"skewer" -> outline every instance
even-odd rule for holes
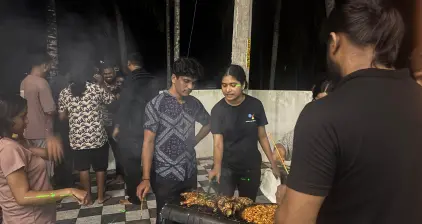
[[[142,197],[141,202],[141,221],[143,217],[143,204],[144,200]]]
[[[279,156],[280,160],[281,161],[284,168],[287,174],[289,174],[289,171],[288,171],[286,166],[284,162],[284,160],[281,155],[275,142],[271,136],[270,132],[269,134],[268,132],[268,137],[272,142],[275,148],[276,148],[277,154]]]

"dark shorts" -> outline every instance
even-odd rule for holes
[[[102,147],[93,149],[74,150],[74,169],[78,171],[85,171],[89,170],[91,166],[95,172],[107,171],[108,166],[109,150],[109,144],[107,141]]]

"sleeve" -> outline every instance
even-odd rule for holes
[[[336,151],[337,147],[336,134],[325,113],[318,113],[318,108],[312,107],[308,104],[302,112],[297,122],[294,133],[292,164],[291,170],[287,182],[287,186],[292,189],[307,194],[317,196],[327,196],[332,186],[336,170]]]
[[[195,116],[195,121],[199,122],[201,125],[205,126],[209,124],[210,122],[210,116],[208,112],[206,110],[203,105],[200,101],[196,99],[196,100],[198,104],[198,108],[197,112]]]
[[[6,177],[12,173],[26,166],[26,157],[24,153],[20,147],[16,144],[8,144],[4,146],[4,147],[0,152],[0,167],[5,177]]]
[[[102,97],[101,96],[102,103],[107,104],[107,105],[112,103],[112,102],[116,100],[116,96],[112,93],[107,91],[102,87],[98,86],[100,93]]]
[[[56,106],[54,101],[51,89],[47,82],[48,81],[44,81],[40,87],[39,90],[39,96],[40,102],[44,112],[46,113],[48,112],[52,112],[56,110]]]
[[[258,109],[258,113],[259,113],[257,117],[257,124],[259,127],[262,126],[268,125],[268,122],[264,108],[264,107],[261,101],[259,101]]]
[[[64,94],[65,89],[61,91],[59,96],[58,103],[58,109],[59,107],[58,111],[61,113],[66,111],[67,107],[65,96],[65,92]]]
[[[211,112],[211,133],[214,134],[223,134],[222,125],[222,121],[219,110],[218,104],[216,105],[215,105]]]
[[[290,160],[291,160],[293,148],[294,130],[292,130],[284,135],[281,140],[280,140],[276,143],[282,144],[286,151],[285,159],[289,161]]]
[[[158,111],[154,108],[154,104],[153,101],[149,101],[151,102],[148,102],[145,108],[145,119],[144,128],[145,130],[149,130],[155,133],[158,131],[159,123],[160,120],[159,117]]]

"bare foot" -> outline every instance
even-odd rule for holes
[[[123,199],[119,201],[119,204],[124,205],[131,205],[133,204],[126,199]]]
[[[102,204],[108,200],[112,198],[111,197],[110,195],[105,195],[104,198],[98,198],[97,202],[99,203],[97,204]]]

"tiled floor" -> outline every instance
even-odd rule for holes
[[[72,198],[67,198],[62,201],[62,207],[57,210],[57,223],[62,224],[122,224],[126,223],[141,224],[156,224],[156,205],[154,193],[148,193],[146,203],[144,203],[142,208],[138,205],[120,205],[118,201],[125,198],[125,188],[124,184],[118,185],[108,185],[106,194],[111,195],[111,199],[107,201],[102,205],[96,203],[91,206],[81,206]],[[207,170],[211,169],[212,160],[208,158],[198,160],[198,188],[202,191],[207,191],[209,187],[209,182],[207,176]],[[266,203],[270,201],[260,192],[256,202]],[[96,187],[94,178],[92,178],[93,185],[92,190],[94,198],[96,198]],[[214,193],[216,191],[212,186],[210,192]],[[263,164],[262,169],[268,168],[266,164]],[[112,175],[108,175],[108,179],[111,179]]]

